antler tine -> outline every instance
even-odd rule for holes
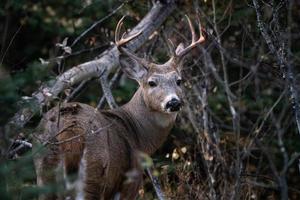
[[[176,55],[175,52],[175,48],[174,44],[171,39],[168,38],[166,34],[166,33],[163,32],[162,35],[163,40],[166,45],[167,43],[168,51],[171,57],[174,57]]]
[[[125,16],[123,16],[119,21],[117,24],[115,32],[115,43],[118,47],[119,45],[119,39],[121,38],[119,38],[121,27],[122,27]]]
[[[202,33],[202,27],[200,19],[199,14],[197,14],[197,18],[199,31],[200,36],[199,40],[201,40],[201,42],[205,41],[205,39]]]
[[[186,18],[188,22],[190,30],[191,30],[192,38],[192,42],[193,44],[196,40],[196,36],[194,27],[189,17],[187,16],[189,15],[185,15]]]
[[[127,43],[133,39],[135,38],[142,33],[142,31],[138,31],[138,32],[126,38],[123,37],[127,34],[125,33],[123,34],[120,40],[120,35],[121,29],[123,25],[123,22],[126,16],[123,16],[118,23],[116,27],[115,34],[115,43],[118,47],[118,48],[123,45]]]
[[[202,29],[201,25],[200,20],[198,20],[199,22],[198,21],[199,29],[199,33],[200,35],[198,40],[196,40],[196,36],[194,27],[193,26],[191,21],[187,15],[186,16],[192,35],[192,41],[190,45],[183,49],[178,53],[176,54],[176,58],[177,57],[181,58],[182,57],[192,49],[199,44],[200,44],[205,41],[205,37],[202,34]],[[199,19],[198,16],[197,18]]]
[[[148,62],[144,59],[140,58],[134,54],[129,51],[125,48],[123,46],[130,41],[135,38],[143,32],[141,30],[134,34],[126,38],[125,37],[126,33],[123,33],[121,38],[120,39],[120,34],[123,23],[125,16],[123,16],[118,23],[116,27],[115,34],[115,43],[119,51],[123,53],[137,61],[144,66],[144,67],[148,65]]]
[[[174,44],[171,39],[168,38],[167,41],[168,46],[173,57],[175,54],[175,48]]]

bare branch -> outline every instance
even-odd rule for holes
[[[155,176],[153,176],[153,174],[150,168],[148,166],[146,169],[147,173],[150,178],[152,182],[152,184],[155,190],[157,196],[159,200],[164,200],[165,198],[165,196],[161,189],[160,182],[159,184],[159,179]]]
[[[105,76],[100,76],[99,78],[101,85],[104,96],[106,99],[107,103],[108,103],[110,108],[112,109],[118,107],[118,105],[116,103],[112,94],[112,92],[110,88],[110,84],[109,84],[107,79],[107,75],[103,75]]]
[[[270,36],[268,32],[268,28],[264,23],[262,18],[261,9],[261,8],[257,0],[252,0],[256,13],[258,27],[271,52],[274,56],[276,60],[278,65],[280,66],[283,76],[284,79],[286,79],[289,87],[291,101],[295,116],[298,132],[300,135],[300,112],[299,97],[292,68],[293,68],[289,61],[288,54],[286,48],[286,42],[281,35],[273,37]],[[273,11],[273,15],[275,15],[274,23],[276,23],[276,26],[280,28],[280,22],[279,22],[277,17],[278,13],[278,9],[274,9]],[[278,8],[282,8],[280,4]],[[277,43],[278,45],[275,44]]]
[[[101,19],[94,23],[86,30],[79,36],[75,39],[71,45],[72,48],[81,38],[82,38],[89,32],[99,25],[106,20],[118,12],[125,4],[126,3],[123,3],[120,5],[110,13]]]
[[[120,67],[115,73],[114,75],[109,82],[108,88],[111,89],[119,79],[122,74],[122,70],[121,72]],[[106,98],[104,94],[100,99],[99,103],[98,101],[97,109],[99,109],[103,108],[104,103]]]

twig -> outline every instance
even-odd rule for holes
[[[113,88],[116,83],[119,79],[122,74],[122,72],[120,68],[118,68],[114,75],[111,79],[109,83],[109,88]],[[99,109],[103,108],[104,103],[106,98],[105,98],[104,94],[100,99],[98,105],[97,104],[97,109]]]
[[[87,134],[85,133],[81,134],[80,134],[69,138],[58,142],[53,142],[55,143],[50,142],[50,140],[49,140],[44,144],[57,145],[61,144],[72,141],[73,140],[83,136]],[[108,125],[100,128],[95,131],[93,131],[89,134],[97,134],[112,126],[113,123],[112,123]]]
[[[281,199],[284,200],[288,199],[288,191],[287,182],[285,176],[285,175],[280,174],[277,170],[275,164],[272,159],[270,155],[270,151],[269,153],[266,148],[260,141],[256,139],[255,141],[256,143],[260,148],[266,157],[269,163],[271,169],[277,181],[280,191],[281,195]]]
[[[83,80],[71,93],[69,96],[67,96],[64,102],[68,102],[74,99],[76,95],[77,97],[78,93],[82,91],[82,90],[90,80],[91,79],[86,79],[88,80]]]
[[[20,25],[16,32],[14,34],[8,45],[8,46],[3,54],[3,55],[0,62],[0,66],[2,66],[4,59],[8,51],[17,35],[20,31],[23,26],[24,25]]]
[[[90,48],[84,49],[74,52],[73,52],[70,54],[66,54],[64,53],[63,55],[52,58],[49,59],[44,62],[47,64],[49,64],[54,62],[59,63],[63,60],[68,58],[73,57],[86,53],[90,53],[101,49],[110,47],[110,45],[109,44],[106,44],[102,45]]]
[[[124,2],[120,5],[107,15],[101,19],[97,21],[93,24],[81,34],[75,39],[71,45],[71,47],[72,47],[89,32],[104,21],[111,17],[112,16],[116,13],[124,6],[126,2]]]
[[[12,141],[12,144],[8,150],[7,154],[5,155],[9,158],[14,158],[16,154],[20,151],[24,149],[25,150],[27,151],[28,149],[32,149],[32,143],[28,142],[24,140],[18,140],[20,139]],[[12,149],[14,145],[19,145],[16,148]]]
[[[104,97],[105,97],[108,104],[111,109],[118,107],[118,105],[116,103],[112,94],[112,92],[110,88],[110,84],[108,83],[107,78],[108,75],[105,72],[103,75],[99,77],[99,78],[101,85]]]
[[[159,200],[164,200],[165,198],[165,196],[161,189],[160,182],[159,184],[159,180],[155,175],[154,177],[151,170],[148,166],[146,169],[146,171],[147,173],[150,178],[150,179],[152,182],[152,184],[155,190],[157,196]]]

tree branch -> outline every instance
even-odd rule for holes
[[[268,30],[270,30],[263,21],[262,17],[261,8],[257,0],[252,0],[256,12],[257,20],[258,27],[271,52],[275,57],[277,64],[279,65],[283,75],[283,78],[286,79],[289,88],[290,96],[292,107],[294,111],[297,128],[299,135],[300,133],[300,112],[299,97],[295,81],[294,73],[293,72],[293,68],[289,60],[288,55],[286,48],[286,41],[282,35],[283,35],[281,31],[278,31],[279,33],[272,37],[269,35]],[[281,28],[278,19],[278,12],[281,7],[280,3],[276,9],[273,8],[273,12],[274,22],[279,29]]]

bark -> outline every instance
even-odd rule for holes
[[[297,89],[295,77],[293,70],[293,67],[289,59],[288,51],[286,47],[286,42],[287,43],[282,35],[284,33],[280,33],[275,37],[271,37],[268,32],[268,27],[263,21],[262,16],[261,7],[257,0],[253,0],[253,4],[256,12],[257,20],[257,24],[260,31],[268,47],[271,52],[275,57],[277,64],[279,65],[283,75],[283,78],[286,79],[289,89],[289,93],[295,117],[295,121],[297,126],[297,130],[300,135],[300,112],[299,95]],[[280,27],[280,23],[277,16],[275,19],[276,26]],[[278,13],[274,13],[279,11],[279,9],[274,9],[273,15],[279,15]]]
[[[28,100],[26,106],[19,110],[10,121],[7,128],[20,129],[39,111],[42,106],[47,104],[53,100],[65,89],[81,81],[96,77],[103,73],[108,74],[119,66],[119,52],[115,45],[111,49],[107,50],[97,57],[95,60],[84,63],[74,67],[63,73],[62,75],[58,76],[53,86],[49,87],[42,87],[32,95],[32,99]],[[139,24],[133,28],[129,35],[136,33],[141,30],[143,30],[141,34],[129,43],[127,45],[128,49],[133,52],[139,49],[148,39],[153,32],[161,26],[161,25],[174,9],[176,5],[174,0],[167,1],[157,1],[152,8]]]

